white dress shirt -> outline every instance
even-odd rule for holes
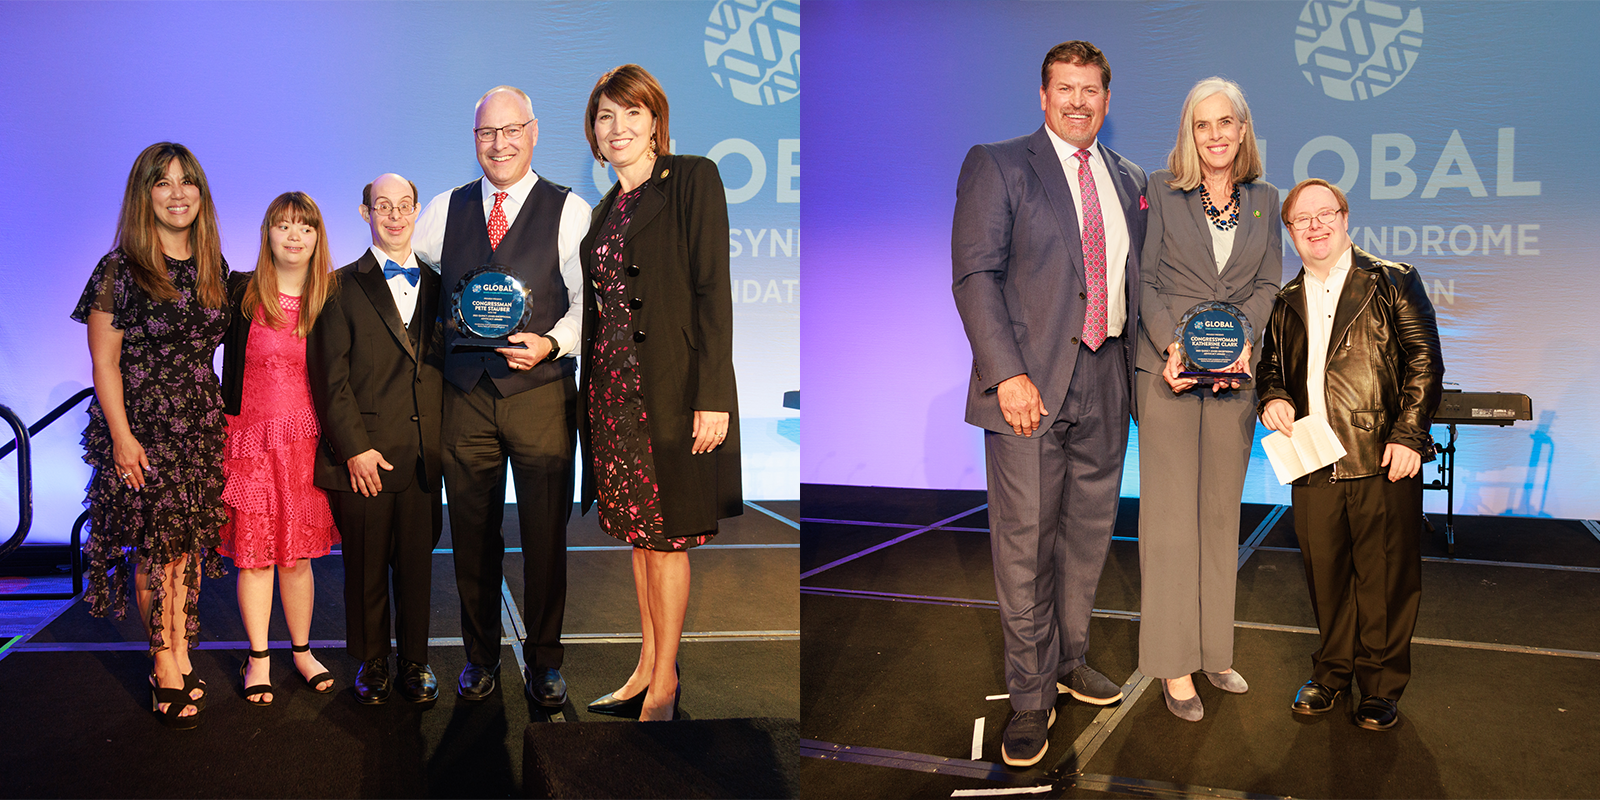
[[[401,322],[409,329],[415,310],[421,284],[420,277],[416,286],[412,285],[406,276],[398,274],[386,281],[400,315]],[[385,262],[395,260],[375,244],[368,249],[376,260],[381,270]],[[397,262],[402,268],[413,268],[418,267],[415,251],[409,254],[404,262]]]
[[[571,356],[579,347],[583,311],[580,248],[589,226],[591,207],[575,192],[568,192],[561,214],[557,245],[560,262],[560,273],[568,294],[569,306],[567,311],[546,334],[554,338],[563,357]],[[412,241],[413,252],[434,265],[440,264],[450,196],[454,189],[437,194],[419,214]],[[539,178],[532,170],[505,191],[508,196],[502,201],[502,210],[506,217],[508,228],[514,223],[527,197]],[[491,215],[495,193],[500,191],[486,177],[481,179],[485,221]]]
[[[1130,237],[1115,183],[1097,140],[1087,149],[1090,154],[1088,161],[1100,201],[1107,255],[1107,337],[1121,336],[1126,322],[1126,302],[1125,283],[1126,263],[1130,249]],[[1064,141],[1047,126],[1046,130],[1061,162],[1077,209],[1080,237],[1084,224],[1084,205],[1078,177],[1080,160],[1074,154],[1080,149]]]
[[[1337,305],[1352,262],[1351,252],[1347,249],[1331,268],[1325,281],[1317,279],[1310,270],[1306,270],[1303,290],[1306,302],[1307,344],[1307,380],[1308,412],[1327,418],[1325,383],[1327,359]]]

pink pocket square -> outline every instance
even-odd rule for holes
[[[1140,210],[1146,210],[1149,208],[1146,196],[1141,196],[1139,199],[1139,206]]]

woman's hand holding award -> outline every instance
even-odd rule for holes
[[[528,301],[529,290],[521,280],[504,269],[490,265],[466,273],[451,295],[451,314],[458,336],[451,345],[451,349],[474,348],[526,348],[526,345],[508,342],[507,337],[524,329],[532,309]]]

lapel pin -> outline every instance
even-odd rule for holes
[[[666,178],[670,173],[670,168],[662,170],[661,177]]]
[[[1253,216],[1257,218],[1261,218],[1261,212],[1260,210],[1256,210],[1254,211],[1253,212]]]

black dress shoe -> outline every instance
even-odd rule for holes
[[[398,658],[397,665],[399,673],[399,693],[406,701],[416,703],[432,702],[438,698],[438,685],[436,677],[429,665]]]
[[[647,687],[638,691],[634,696],[623,699],[617,697],[615,692],[610,693],[592,702],[587,706],[587,710],[592,713],[632,719],[638,719],[642,711],[643,702],[648,691]]]
[[[382,704],[388,699],[392,684],[391,675],[388,665],[388,657],[384,656],[362,662],[359,668],[352,688],[359,702],[366,704]]]
[[[481,665],[469,662],[460,674],[458,682],[458,695],[468,701],[480,701],[485,699],[495,691],[500,667],[498,663],[491,665]]]
[[[1307,681],[1298,691],[1292,705],[1292,710],[1297,714],[1316,715],[1325,714],[1332,709],[1336,700],[1343,690],[1335,690],[1315,681]]]
[[[567,700],[567,689],[564,679],[556,668],[538,668],[530,666],[525,675],[525,692],[529,700],[539,706],[549,709],[561,709]],[[642,692],[640,703],[642,708]]]
[[[1395,726],[1398,720],[1398,713],[1396,701],[1369,696],[1364,698],[1359,705],[1354,720],[1359,727],[1370,730],[1387,730]]]

